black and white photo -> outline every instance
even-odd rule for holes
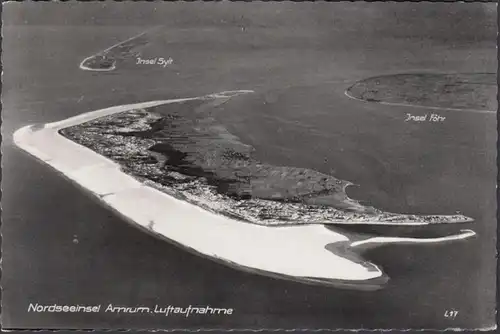
[[[388,330],[495,329],[496,302],[497,3],[429,2],[9,2],[2,5],[2,325],[4,329],[237,330]]]

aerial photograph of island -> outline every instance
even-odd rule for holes
[[[6,329],[217,330],[396,330],[495,329],[497,202],[497,3],[425,2],[193,2],[11,2],[3,4],[2,50],[2,327]]]

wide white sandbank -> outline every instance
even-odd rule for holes
[[[59,130],[105,116],[130,110],[195,99],[225,98],[253,91],[228,91],[196,98],[155,101],[117,106],[90,112],[58,122],[24,127],[15,132],[14,141],[17,146],[46,163],[83,188],[132,223],[147,230],[151,233],[200,254],[241,269],[302,282],[365,289],[375,289],[381,287],[388,279],[378,266],[362,259],[355,251],[370,246],[404,243],[439,243],[467,238],[476,234],[470,230],[462,230],[459,234],[438,238],[425,239],[388,237],[379,237],[351,240],[348,235],[328,229],[322,225],[307,225],[271,227],[246,223],[213,213],[168,195],[154,188],[145,185],[122,171],[120,165],[60,135]]]

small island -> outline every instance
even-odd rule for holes
[[[403,104],[440,109],[472,109],[477,111],[492,112],[496,111],[497,107],[496,94],[497,82],[495,73],[464,73],[444,74],[422,73],[411,73],[407,74],[401,74],[378,76],[359,81],[346,90],[346,95],[356,99],[373,102],[392,104]]]
[[[117,67],[117,63],[121,62],[129,58],[135,57],[139,55],[139,50],[150,43],[150,41],[153,35],[149,30],[122,42],[86,58],[80,63],[80,69],[90,71],[114,71]]]

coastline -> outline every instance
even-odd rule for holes
[[[386,212],[360,203],[347,195],[346,188],[353,183],[311,169],[269,164],[255,159],[253,155],[255,149],[230,132],[221,124],[215,121],[214,108],[228,101],[228,96],[213,94],[210,98],[184,101],[174,105],[162,105],[123,112],[118,116],[112,115],[61,130],[62,135],[120,164],[127,173],[147,184],[172,196],[202,207],[206,210],[245,222],[267,226],[288,226],[313,224],[354,225],[360,224],[398,226],[420,226],[442,224],[469,223],[474,220],[461,214],[447,215],[423,215]]]
[[[15,144],[57,170],[135,226],[193,252],[239,269],[279,278],[299,281],[304,283],[361,289],[379,289],[387,282],[387,277],[378,266],[362,259],[360,255],[351,251],[350,243],[359,242],[322,225],[308,225],[271,227],[253,224],[242,224],[171,196],[138,181],[133,177],[124,173],[120,165],[60,135],[61,129],[95,119],[133,109],[217,96],[226,96],[224,92],[196,98],[157,101],[106,108],[42,126],[29,126],[19,129],[14,135]],[[445,241],[452,241],[472,236],[474,232],[466,230],[449,237]],[[429,243],[433,239],[421,239],[405,238],[405,242]],[[364,243],[375,243],[379,246],[386,243],[374,238],[367,238]],[[345,245],[332,252],[325,246],[333,244]],[[349,249],[349,255],[341,250]],[[254,241],[259,240],[258,248]]]

